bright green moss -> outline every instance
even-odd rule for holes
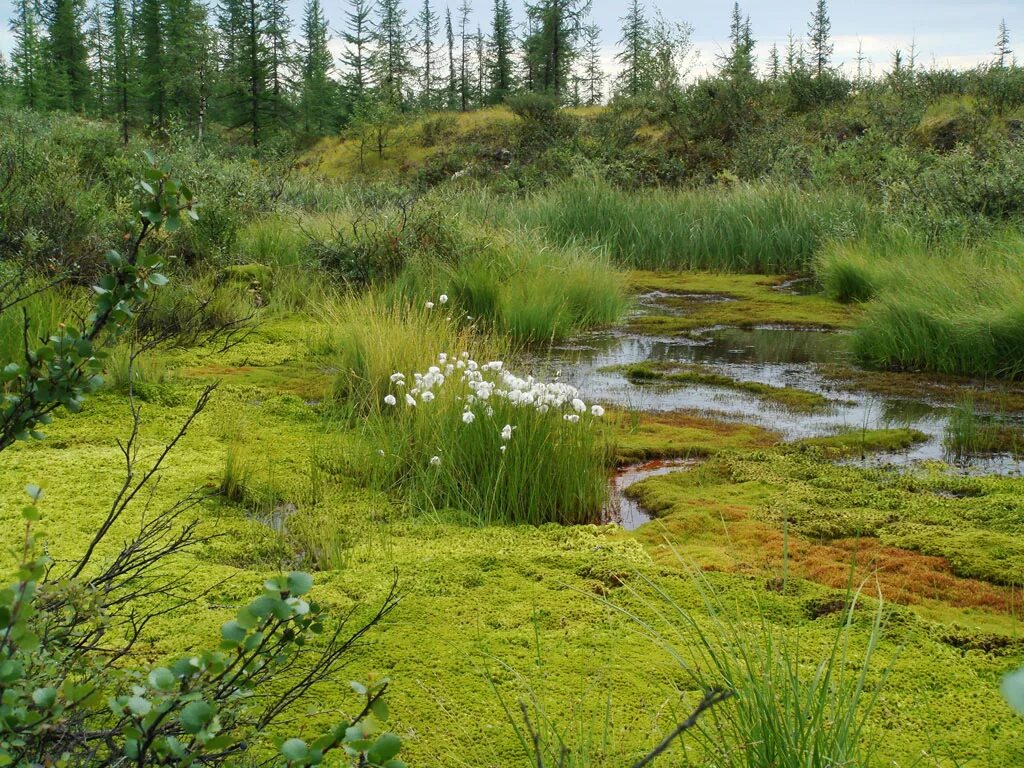
[[[828,458],[837,458],[847,456],[863,456],[873,452],[906,450],[916,444],[928,440],[927,435],[913,429],[901,428],[897,429],[853,429],[826,436],[802,439],[792,444],[800,449],[814,448],[821,450]]]
[[[654,314],[637,316],[629,324],[633,330],[660,335],[672,335],[719,325],[731,325],[743,327],[771,324],[811,327],[848,328],[854,324],[858,315],[856,310],[818,294],[802,295],[779,290],[777,286],[787,278],[756,275],[704,273],[630,272],[629,277],[630,286],[638,293],[661,291],[670,295],[659,299],[677,310],[677,314],[665,315]],[[698,299],[701,295],[727,299],[712,301]]]

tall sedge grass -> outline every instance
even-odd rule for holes
[[[597,251],[574,247],[553,247],[527,231],[503,231],[485,236],[466,224],[459,224],[465,229],[463,246],[450,260],[418,259],[410,262],[392,290],[406,300],[416,297],[446,295],[453,301],[448,310],[473,319],[479,325],[508,336],[517,343],[542,343],[563,339],[581,330],[612,323],[624,314],[628,306],[624,281],[606,257]]]
[[[74,323],[88,313],[88,304],[86,295],[59,288],[50,288],[34,294],[0,314],[0,362],[24,361],[25,317],[29,318],[27,334],[30,347],[38,347],[41,340],[55,333],[62,322]],[[16,295],[29,295],[35,288],[44,285],[30,279],[27,283],[15,285]]]
[[[1024,377],[1024,234],[1004,232],[978,243],[947,242],[929,243],[910,237],[868,239],[854,245],[828,250],[818,262],[819,278],[834,298],[867,301],[865,314],[853,337],[853,350],[861,361],[873,367],[1004,378]]]
[[[385,397],[392,389],[390,378],[395,371],[426,370],[440,349],[463,350],[482,357],[501,355],[503,351],[498,340],[485,338],[471,325],[465,325],[450,316],[443,305],[428,309],[424,300],[413,302],[398,301],[371,290],[365,294],[340,296],[318,308],[318,322],[309,328],[307,343],[314,354],[326,365],[336,370],[331,396],[334,402],[343,412],[360,417],[380,412]]]
[[[868,723],[888,674],[888,668],[875,669],[875,658],[882,633],[883,609],[880,597],[874,612],[868,613],[859,590],[850,588],[831,637],[802,636],[801,629],[773,625],[753,592],[742,606],[721,595],[704,574],[692,570],[690,578],[702,598],[701,611],[684,606],[660,584],[643,578],[637,591],[645,608],[627,611],[649,636],[673,656],[697,689],[725,688],[734,692],[736,697],[707,711],[690,735],[698,739],[700,750],[710,757],[706,764],[732,768],[853,768],[870,764],[877,744]],[[760,610],[760,618],[747,618]]]
[[[521,209],[521,221],[530,226],[541,227],[552,241],[561,245],[579,243],[605,248],[615,263],[641,269],[684,269],[774,274],[808,272],[818,250],[828,240],[854,237],[876,226],[875,216],[864,199],[838,192],[805,192],[789,186],[741,186],[717,190],[656,190],[637,193],[619,190],[599,181],[574,181],[540,194]]]
[[[378,488],[398,493],[415,511],[455,516],[479,524],[597,523],[608,496],[607,474],[613,450],[600,423],[603,412],[599,405],[588,408],[571,387],[522,379],[504,371],[500,360],[478,365],[470,356],[441,353],[435,364],[422,373],[396,371],[383,410],[367,422],[367,441],[376,450],[367,456],[366,473]]]

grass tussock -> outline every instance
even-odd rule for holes
[[[399,493],[414,510],[427,513],[456,514],[478,524],[508,523],[538,525],[551,522],[574,524],[597,522],[608,496],[607,471],[613,452],[601,423],[602,407],[586,405],[571,386],[550,384],[509,374],[501,360],[479,363],[457,348],[438,354],[434,365],[420,371],[395,369],[381,411],[367,423],[367,442],[376,448],[367,457],[366,471],[374,486]]]
[[[811,642],[793,630],[774,625],[762,605],[759,618],[719,594],[709,577],[692,569],[690,577],[700,594],[703,605],[696,611],[679,602],[669,591],[649,580],[637,589],[650,611],[629,612],[648,634],[674,658],[698,690],[723,689],[735,693],[733,699],[710,709],[691,732],[714,765],[732,768],[822,768],[869,765],[878,744],[868,723],[890,669],[878,667],[875,657],[882,637],[883,607],[880,596],[873,610],[857,589],[848,588],[831,635],[820,634]],[[762,599],[751,593],[750,601],[757,606]]]
[[[819,278],[834,299],[868,302],[863,318],[853,337],[853,351],[863,363],[880,369],[925,370],[939,373],[1019,379],[1024,373],[1024,235],[1008,231],[978,243],[945,242],[931,245],[910,236],[884,237],[830,250],[818,261]]]
[[[656,190],[639,193],[622,191],[596,181],[575,181],[539,195],[522,210],[524,222],[543,229],[556,244],[584,243],[605,248],[616,263],[639,269],[681,269],[770,274],[788,274],[808,271],[819,248],[828,240],[856,236],[872,228],[875,219],[865,201],[842,193],[810,193],[786,186],[742,186],[712,190]]]

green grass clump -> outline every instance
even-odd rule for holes
[[[42,280],[30,278],[27,283],[15,283],[8,295],[0,296],[0,304],[19,296],[27,296],[25,300],[0,313],[0,362],[23,361],[25,353],[24,344],[26,335],[31,349],[39,346],[40,339],[47,338],[57,332],[59,325],[64,322],[73,323],[86,314],[88,307],[83,294],[71,290],[49,289],[36,293],[32,292],[45,284]],[[0,269],[0,285],[5,281],[5,274]],[[24,327],[26,316],[28,320],[28,328]]]
[[[485,357],[497,351],[471,328],[449,318],[442,306],[428,309],[425,302],[406,303],[385,298],[375,291],[359,296],[342,297],[320,309],[320,322],[311,328],[307,342],[315,355],[326,365],[337,371],[331,395],[335,404],[349,413],[363,415],[380,412],[384,398],[392,389],[391,376],[396,372],[425,370],[441,350],[466,351]]]
[[[983,416],[976,411],[973,400],[966,399],[951,410],[943,439],[943,445],[950,457],[959,461],[971,456],[983,454],[1008,453],[1017,456],[1024,452],[1024,432],[1018,427],[1000,423],[992,417]]]
[[[607,470],[613,451],[600,424],[601,408],[591,411],[572,389],[559,384],[547,385],[509,375],[498,361],[479,365],[468,356],[440,354],[428,371],[397,371],[383,411],[369,423],[367,442],[376,449],[367,458],[367,472],[376,487],[396,490],[416,511],[432,513],[457,512],[458,516],[480,524],[506,523],[538,525],[551,522],[573,524],[597,522],[608,496]]]
[[[881,369],[920,370],[949,374],[1015,379],[1024,376],[1024,236],[1008,229],[976,244],[957,241],[928,243],[911,235],[890,233],[852,245],[830,248],[817,263],[819,278],[832,297],[844,301],[868,301],[852,340],[853,351],[862,363]]]
[[[881,641],[884,614],[880,596],[868,620],[861,616],[863,600],[858,590],[847,590],[840,619],[829,635],[819,634],[812,640],[772,623],[762,607],[760,618],[750,619],[750,611],[723,597],[705,575],[690,568],[690,576],[703,598],[703,610],[695,610],[649,579],[642,584],[640,593],[650,604],[633,615],[646,632],[676,660],[698,690],[720,689],[734,693],[734,698],[711,708],[697,724],[694,734],[715,765],[742,768],[822,768],[869,765],[879,744],[877,731],[873,733],[868,722],[890,672],[887,668],[877,669],[876,654]],[[753,590],[747,599],[757,607],[763,600]]]
[[[407,300],[424,300],[444,294],[452,300],[447,309],[518,343],[535,344],[561,340],[581,330],[614,322],[624,314],[628,305],[624,279],[602,254],[591,250],[572,247],[554,247],[525,231],[503,231],[485,236],[463,224],[463,245],[448,259],[428,258],[411,260],[393,290]]]
[[[554,243],[565,244],[580,242],[605,248],[616,263],[639,269],[681,269],[770,274],[788,274],[808,271],[819,248],[829,239],[856,236],[874,226],[874,217],[864,200],[842,193],[809,193],[785,186],[741,186],[722,190],[625,192],[596,181],[576,181],[538,195],[520,214],[526,223],[543,228]]]

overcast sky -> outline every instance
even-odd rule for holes
[[[830,9],[837,61],[852,61],[860,44],[876,71],[886,68],[894,50],[916,44],[918,61],[926,65],[969,67],[990,59],[999,22],[1005,17],[1013,42],[1024,60],[1024,0],[831,0]],[[645,3],[649,9],[660,7],[666,18],[691,23],[701,68],[711,66],[726,44],[732,0],[706,0],[695,2],[662,1]],[[804,35],[813,0],[746,0],[741,7],[750,16],[762,62],[773,41],[782,47],[790,30],[797,36]],[[624,0],[593,0],[592,19],[602,28],[607,66],[613,69],[615,48]],[[13,0],[0,0],[0,49],[9,55],[12,39],[7,21],[12,15]],[[322,0],[333,29],[342,23],[347,0]],[[477,20],[487,30],[491,0],[470,0],[478,7]],[[298,21],[304,0],[289,0],[293,19]],[[512,0],[518,18],[522,17],[521,0]],[[418,0],[406,0],[412,16]],[[460,0],[450,0],[454,11]],[[332,46],[337,52],[341,45],[336,40]],[[433,0],[443,8],[444,0]]]

